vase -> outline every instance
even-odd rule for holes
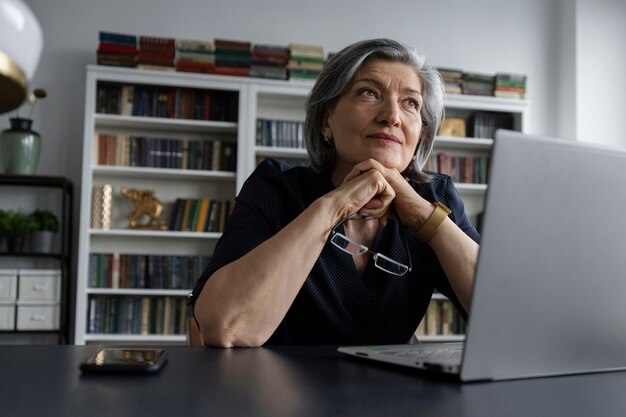
[[[25,118],[10,118],[11,128],[1,132],[0,153],[4,172],[10,174],[35,174],[40,154],[41,138],[39,134],[31,129],[33,120]]]
[[[31,251],[34,253],[43,253],[47,254],[52,252],[53,240],[56,233],[49,231],[38,231],[31,234]]]
[[[23,252],[23,249],[25,240],[23,236],[13,236],[9,237],[6,237],[7,247],[7,253],[12,254],[19,254]]]

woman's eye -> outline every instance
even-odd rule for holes
[[[419,109],[419,101],[418,101],[414,99],[410,98],[406,100],[407,105],[411,108],[416,110]]]
[[[364,96],[370,98],[377,98],[377,93],[373,90],[368,88],[364,88],[360,90],[359,91],[359,95]]]

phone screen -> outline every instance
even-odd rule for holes
[[[138,373],[145,372],[155,372],[159,371],[167,360],[166,351],[162,349],[116,348],[106,348],[91,356],[84,360],[80,365],[80,369],[84,372],[115,373],[126,372]]]

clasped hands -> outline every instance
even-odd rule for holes
[[[417,193],[397,169],[384,167],[378,160],[369,159],[355,165],[337,189],[346,200],[344,204],[342,217],[355,214],[364,219],[373,220],[378,220],[380,227],[384,226],[389,218],[397,217],[398,222],[414,227],[419,227],[420,221],[432,208],[431,204]],[[393,206],[394,210],[390,210]]]

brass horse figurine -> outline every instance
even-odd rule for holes
[[[134,204],[135,209],[129,216],[129,229],[167,230],[166,222],[161,217],[163,209],[163,205],[154,195],[154,190],[141,190],[132,188],[122,187],[121,194]],[[138,221],[144,216],[148,216],[148,223],[144,224],[138,224]]]

